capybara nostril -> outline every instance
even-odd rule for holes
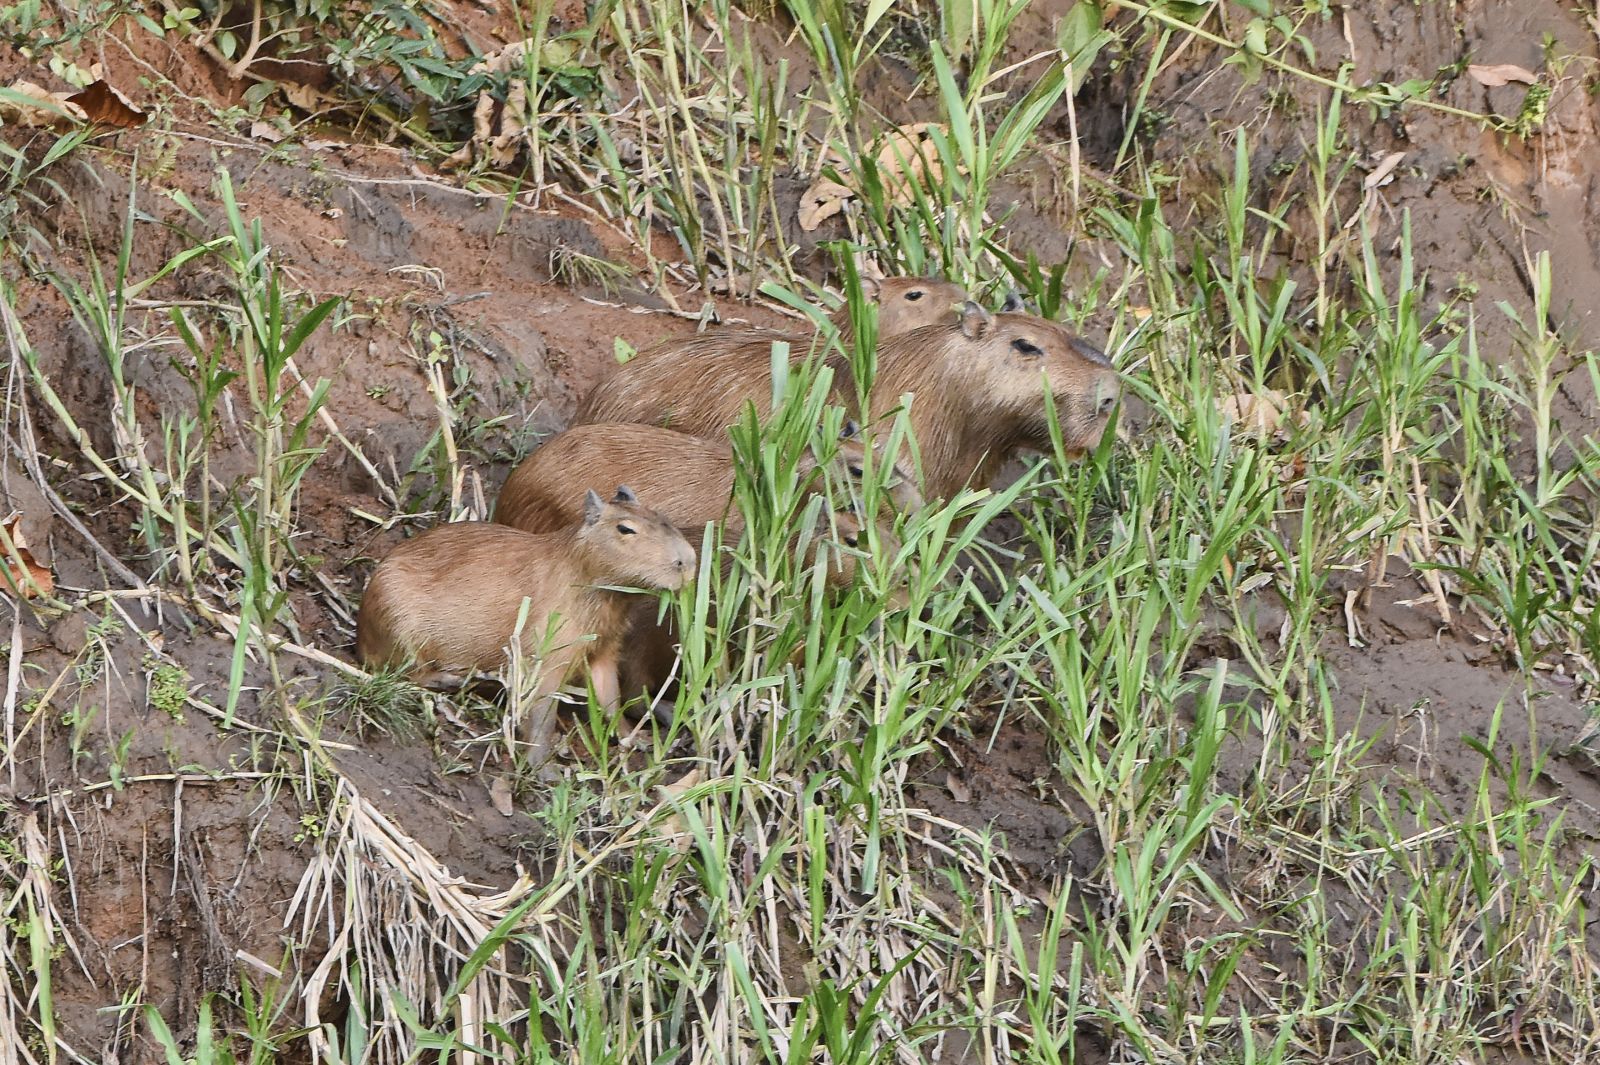
[[[1097,398],[1096,410],[1099,415],[1103,417],[1109,415],[1120,399],[1122,388],[1120,378],[1113,372],[1106,372],[1101,375],[1095,386],[1095,394]]]

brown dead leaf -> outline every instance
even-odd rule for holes
[[[316,112],[319,98],[319,94],[316,89],[308,85],[285,82],[279,82],[279,88],[287,102],[292,106],[307,112]]]
[[[693,842],[692,835],[680,814],[673,812],[661,818],[658,831],[659,838],[664,842],[670,842],[680,850],[686,850]],[[681,798],[689,789],[701,782],[701,771],[696,767],[675,781],[657,788],[657,794],[662,801]]]
[[[252,138],[276,144],[282,141],[284,136],[278,129],[267,122],[258,120],[252,123],[249,133]]]
[[[36,105],[10,99],[0,99],[0,125],[8,123],[32,127],[58,127],[86,121],[88,117],[83,108],[71,102],[72,92],[52,92],[27,80],[19,80],[7,87],[10,91],[37,101]]]
[[[845,204],[855,195],[852,189],[826,178],[821,178],[805,191],[801,198],[797,214],[798,223],[805,232],[814,231],[824,220],[842,212]]]
[[[1363,190],[1370,191],[1391,182],[1394,171],[1407,154],[1404,150],[1387,154],[1363,181]]]
[[[103,80],[96,80],[79,92],[69,97],[69,101],[79,106],[93,123],[124,128],[136,128],[143,125],[149,118],[145,112],[131,103],[121,92]]]
[[[1531,85],[1537,80],[1537,76],[1525,68],[1512,64],[1503,64],[1481,65],[1475,64],[1467,66],[1467,73],[1475,80],[1487,87],[1499,87],[1514,82]]]
[[[942,164],[934,137],[935,132],[943,133],[944,127],[936,123],[916,123],[899,127],[887,136],[877,154],[876,161],[882,181],[896,203],[906,205],[915,201],[917,187],[927,189],[940,183],[943,178]]]
[[[1239,434],[1265,437],[1277,433],[1285,424],[1289,403],[1289,396],[1281,390],[1268,390],[1260,394],[1243,392],[1221,398],[1216,403],[1225,423],[1234,423]],[[1301,411],[1288,418],[1290,422],[1302,428],[1310,423],[1308,412]]]
[[[494,166],[503,167],[514,161],[524,144],[531,144],[537,137],[535,108],[529,104],[527,78],[511,76],[507,84],[503,102],[489,88],[481,91],[475,106],[472,137],[444,161],[453,168],[470,165],[475,158],[487,157]],[[509,44],[497,52],[487,54],[469,70],[469,75],[515,75],[530,68],[530,50],[535,47],[536,40],[524,40]],[[537,58],[531,61],[533,67],[548,71],[583,65],[578,58],[578,46],[566,38],[549,38],[538,44]]]
[[[32,598],[52,595],[54,588],[54,580],[50,569],[40,563],[28,548],[20,528],[21,511],[12,514],[0,522],[0,548],[4,549],[5,557],[0,559],[0,565],[4,566],[9,583],[15,586],[23,598]]]
[[[494,777],[490,782],[489,791],[490,800],[495,809],[502,815],[506,817],[512,817],[514,812],[513,796],[510,781],[506,775],[501,774]]]
[[[948,791],[955,802],[963,804],[970,803],[972,798],[971,789],[967,783],[951,773],[947,773],[945,782]]]

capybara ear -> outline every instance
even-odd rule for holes
[[[584,525],[592,525],[598,522],[602,513],[604,504],[602,500],[594,490],[590,489],[585,493]]]
[[[842,425],[838,439],[845,440],[855,439],[860,433],[860,427],[857,422],[852,419],[847,419]]]
[[[975,340],[981,339],[989,333],[993,327],[993,316],[977,302],[969,300],[963,303],[959,310],[960,326],[963,333],[967,338]]]
[[[862,295],[867,301],[877,302],[881,295],[881,284],[878,279],[865,275],[860,275],[859,278]]]
[[[1074,337],[1070,342],[1071,347],[1078,353],[1090,361],[1103,366],[1109,367],[1113,365],[1109,357],[1097,347],[1080,338]]]
[[[619,485],[616,492],[613,502],[634,505],[638,503],[637,495],[626,485]]]
[[[1022,295],[1017,289],[1013,288],[1008,290],[1004,301],[1000,309],[1000,313],[1020,313],[1026,311],[1026,304]]]

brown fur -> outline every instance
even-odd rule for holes
[[[569,526],[577,519],[575,502],[590,485],[624,482],[639,490],[691,543],[699,544],[706,524],[724,520],[725,539],[737,539],[743,518],[732,506],[734,462],[730,446],[658,427],[626,424],[577,425],[551,438],[515,469],[497,499],[493,521],[533,533]],[[670,623],[657,621],[654,602],[635,603],[626,626],[628,652],[622,661],[625,692],[658,691],[665,683],[676,660],[676,634]],[[832,464],[845,478],[860,480],[867,444],[854,434],[838,441]],[[890,478],[890,501],[903,509],[916,509],[922,502],[910,476],[898,465]],[[854,579],[857,559],[852,554],[835,551],[827,573],[830,588],[848,588]],[[839,539],[854,547],[862,528],[856,516],[841,512],[833,517]],[[820,536],[810,541],[805,562],[813,564],[825,541]],[[816,467],[808,452],[802,459],[802,472]],[[887,528],[880,523],[880,537],[888,537]]]
[[[666,696],[668,683],[678,662],[678,634],[670,618],[659,622],[653,604],[645,603],[635,606],[628,623],[627,653],[620,662],[620,682],[625,698],[642,697],[647,703]],[[802,572],[809,573],[821,558],[826,560],[825,585],[835,594],[849,589],[855,581],[860,561],[857,552],[867,548],[861,521],[855,514],[840,511],[822,514],[817,527],[806,544]],[[885,521],[878,521],[876,532],[880,549],[892,556],[900,551],[900,541]],[[902,608],[910,595],[902,586],[893,592],[889,601],[891,608]],[[723,559],[724,574],[733,562],[726,555]]]
[[[1012,313],[993,315],[970,303],[949,321],[889,339],[880,345],[870,411],[864,414],[868,424],[897,408],[901,394],[913,393],[910,420],[922,461],[924,491],[929,498],[949,498],[966,485],[986,486],[1008,457],[1023,449],[1048,450],[1052,447],[1045,403],[1047,382],[1066,449],[1079,454],[1098,445],[1120,391],[1120,379],[1104,355],[1066,327],[1035,316]],[[854,398],[835,387],[838,400],[850,403]]]
[[[523,597],[531,601],[522,636],[523,644],[543,660],[536,698],[544,700],[586,667],[601,703],[613,708],[618,704],[617,657],[631,601],[627,594],[604,590],[603,584],[676,590],[695,574],[695,552],[675,527],[654,511],[639,505],[630,492],[622,488],[609,504],[589,492],[583,521],[554,532],[535,534],[491,523],[457,523],[436,527],[400,545],[379,565],[366,589],[357,619],[357,654],[368,667],[403,666],[421,683],[444,674],[494,670],[504,665]],[[533,729],[533,739],[543,740],[542,729]],[[548,722],[548,708],[538,714]]]
[[[628,483],[696,544],[705,525],[728,517],[732,534],[740,527],[739,515],[730,512],[735,477],[732,446],[654,426],[619,423],[575,426],[551,438],[512,471],[499,495],[493,517],[494,522],[532,532],[544,532],[573,524],[580,516],[578,504],[584,491],[598,484]],[[866,446],[858,437],[840,439],[831,465],[842,475],[857,482],[862,476]],[[921,505],[920,495],[906,470],[897,466],[888,479],[891,503],[908,511]],[[802,460],[802,473],[816,466],[808,452]]]
[[[747,402],[753,402],[761,419],[770,415],[772,344],[782,341],[790,344],[792,360],[808,354],[817,340],[811,330],[790,332],[768,329],[720,328],[648,348],[598,383],[581,404],[573,423],[629,422],[662,426],[703,437],[722,439],[726,428],[740,420]],[[867,285],[878,306],[878,338],[882,339],[903,334],[948,318],[951,308],[968,298],[964,290],[952,283],[926,278],[892,278]],[[847,337],[851,333],[847,305],[834,313],[833,321]]]
[[[966,484],[985,485],[1008,457],[1022,449],[1048,450],[1051,445],[1045,409],[1045,383],[1047,379],[1067,449],[1078,453],[1097,445],[1120,390],[1119,377],[1102,354],[1066,327],[1031,315],[1012,313],[991,314],[970,302],[938,323],[880,341],[869,423],[896,408],[903,393],[912,393],[911,419],[923,465],[923,491],[930,497],[948,498]],[[761,411],[770,407],[770,363],[764,347],[755,344],[723,353],[713,372],[702,373],[700,364],[688,359],[674,364],[676,373],[652,384],[653,398],[687,425],[722,428],[729,413],[752,401]],[[846,365],[835,365],[834,400],[852,406],[856,401]]]

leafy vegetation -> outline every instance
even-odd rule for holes
[[[358,302],[305,292],[224,165],[203,203],[75,130],[4,144],[0,236],[24,268],[0,274],[11,448],[33,478],[70,499],[104,586],[60,588],[38,615],[105,617],[58,679],[14,661],[5,767],[15,780],[28,737],[65,736],[76,782],[47,781],[35,804],[151,782],[241,783],[291,812],[306,868],[284,918],[286,955],[189,995],[196,1017],[163,1015],[154,987],[126,989],[118,1030],[175,1062],[629,1061],[1484,1062],[1500,1048],[1555,1062],[1598,1054],[1600,990],[1587,911],[1597,878],[1588,838],[1550,789],[1541,706],[1553,677],[1592,707],[1600,649],[1600,441],[1555,416],[1564,381],[1600,383],[1600,361],[1561,334],[1548,256],[1531,258],[1527,303],[1481,310],[1465,289],[1430,288],[1406,218],[1382,218],[1353,163],[1355,112],[1438,103],[1318,74],[1306,27],[1327,5],[1249,2],[1237,36],[1208,30],[1215,4],[1076,3],[1049,50],[1019,56],[1013,42],[1032,0],[597,3],[582,27],[552,28],[548,6],[519,12],[520,61],[485,71],[443,4],[291,5],[265,0],[246,17],[227,7],[120,10],[109,24],[217,52],[232,77],[266,86],[266,61],[312,55],[334,75],[328,104],[352,135],[398,137],[496,202],[565,205],[631,241],[632,266],[567,248],[552,282],[612,291],[634,276],[669,299],[689,284],[794,310],[824,294],[799,252],[788,185],[825,178],[845,191],[830,250],[857,328],[826,338],[870,382],[874,334],[857,271],[941,272],[985,297],[1014,286],[1045,314],[1102,336],[1127,385],[1114,433],[1080,463],[1059,446],[997,485],[840,537],[829,513],[880,514],[886,465],[870,471],[855,500],[806,494],[798,458],[839,437],[823,361],[776,362],[777,413],[732,430],[743,535],[707,532],[698,581],[667,602],[684,644],[670,718],[631,726],[580,703],[555,774],[528,767],[502,722],[523,709],[517,662],[503,704],[359,674],[302,628],[294,596],[313,597],[347,634],[355,589],[305,546],[304,503],[334,457],[371,472],[371,526],[476,513],[461,427],[493,434],[431,324],[419,359],[440,424],[406,477],[375,468],[329,394],[295,364],[316,336],[352,337]],[[1415,573],[1428,621],[1472,633],[1516,685],[1475,736],[1422,736],[1472,752],[1458,793],[1389,747],[1398,727],[1342,686],[1340,655],[1361,640],[1358,605],[1401,573]],[[1140,133],[1160,65],[1186,46],[1214,49],[1244,78],[1285,79],[1313,98],[1300,166],[1263,177],[1245,129],[1224,130],[1233,164],[1212,187],[1183,186]],[[465,883],[340,767],[344,731],[430,748],[443,772],[493,779],[536,874],[490,888]],[[7,930],[0,1039],[32,1060],[93,1060],[57,1023],[52,975],[79,963],[61,842],[21,803],[0,846]],[[126,738],[108,723],[108,647],[137,639],[149,706],[172,728],[193,710],[226,750],[214,764],[129,776]],[[960,818],[1002,737],[1027,737],[1050,853],[1030,863],[986,817]],[[92,413],[30,337],[21,290],[43,277],[73,318],[111,401]],[[1013,240],[1006,209],[1020,168],[1043,161],[1071,195],[1071,250],[1048,264]],[[116,234],[42,225],[67,165],[86,156],[131,175]],[[863,88],[911,26],[930,41],[912,99],[932,130],[900,140]],[[1074,93],[1114,64],[1132,79],[1121,139],[1093,173],[1080,157]],[[230,640],[221,671],[116,620],[135,601]],[[25,2],[0,9],[45,50],[96,40],[86,24]],[[142,279],[133,265],[158,195],[178,205],[183,248]],[[484,92],[517,145],[509,164],[485,155],[473,119]],[[182,403],[152,398],[153,349],[183,378]],[[1487,357],[1482,314],[1511,324],[1515,358]],[[773,60],[768,21],[793,32],[805,59]],[[880,430],[892,452],[914,448],[904,416]],[[847,594],[826,580],[841,555],[859,562]],[[203,276],[206,298],[173,298],[172,283]],[[107,546],[95,510],[135,532]],[[45,466],[42,434],[69,447]],[[283,103],[246,90],[257,114]]]

